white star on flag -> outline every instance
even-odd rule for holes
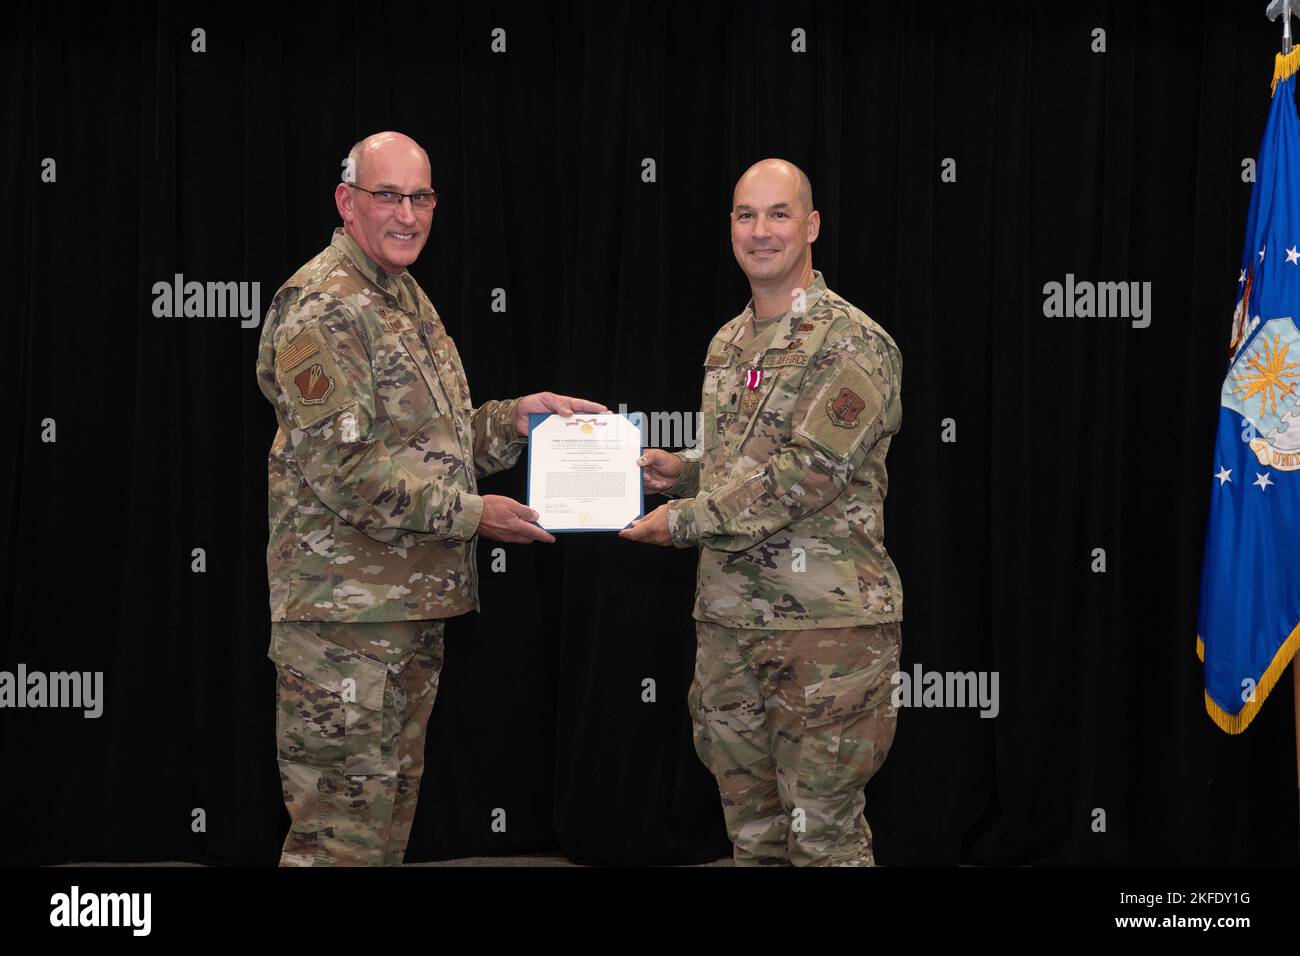
[[[1296,264],[1300,264],[1300,253],[1295,246],[1286,249],[1287,261],[1289,263]]]
[[[1231,481],[1230,477],[1231,469],[1226,469],[1221,466],[1221,471],[1213,476],[1220,480],[1221,487],[1226,482]]]
[[[1238,283],[1242,285],[1245,281],[1245,271],[1243,268],[1240,272]]]
[[[1252,484],[1259,487],[1264,490],[1272,483],[1266,474],[1257,473],[1257,481]]]
[[[1266,246],[1259,251],[1259,255],[1261,259],[1262,261],[1265,255]]]

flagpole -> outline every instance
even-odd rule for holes
[[[1295,733],[1297,788],[1297,813],[1300,818],[1300,653],[1293,658],[1292,666]],[[1292,6],[1290,0],[1271,0],[1266,10],[1266,16],[1271,20],[1276,20],[1280,14],[1283,22],[1282,52],[1284,56],[1291,53],[1293,46],[1291,27]]]
[[[1296,655],[1292,662],[1293,692],[1297,786],[1297,815],[1300,819],[1300,655]],[[1292,49],[1291,16],[1290,0],[1282,0],[1283,37],[1282,44],[1283,55],[1289,54]]]
[[[1271,0],[1266,9],[1266,16],[1271,20],[1276,20],[1280,15],[1283,20],[1283,39],[1282,52],[1284,56],[1292,51],[1292,39],[1290,19],[1292,14],[1292,5],[1291,0]]]
[[[1297,784],[1297,815],[1300,820],[1300,654],[1293,658],[1292,666],[1296,764]],[[1291,8],[1290,0],[1282,0],[1283,37],[1282,44],[1283,56],[1288,54],[1292,51]]]
[[[1294,708],[1297,787],[1297,815],[1300,820],[1300,654],[1293,658],[1292,668],[1293,676],[1293,704]],[[1283,30],[1282,52],[1285,56],[1292,51],[1291,12],[1290,0],[1283,0],[1282,8]]]
[[[1296,816],[1300,818],[1300,653],[1291,658],[1291,696],[1295,699],[1296,711]]]
[[[1297,814],[1300,819],[1300,655],[1296,655],[1292,662],[1293,692],[1297,786]],[[1283,55],[1289,54],[1292,49],[1291,16],[1290,0],[1283,0],[1282,5],[1283,33],[1282,49]]]

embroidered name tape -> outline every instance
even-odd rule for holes
[[[777,353],[762,357],[762,367],[769,368],[802,365],[807,364],[809,356],[804,353]]]

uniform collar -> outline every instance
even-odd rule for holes
[[[800,339],[800,326],[809,321],[815,304],[828,291],[822,272],[813,269],[813,280],[804,291],[804,309],[796,314],[793,299],[790,309],[780,316],[769,322],[760,337],[767,342],[759,349],[759,353],[775,349],[785,349],[793,347],[795,342]],[[752,297],[739,319],[741,324],[755,316]]]
[[[362,251],[360,247],[352,237],[348,235],[342,227],[335,227],[330,244],[352,262],[363,275],[381,291],[399,303],[400,297],[399,287],[404,284],[408,274],[406,270],[397,275],[390,275]]]

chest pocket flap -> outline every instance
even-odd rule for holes
[[[418,349],[422,348],[413,331],[398,334],[388,333],[377,343],[372,354],[375,377],[375,389],[386,414],[404,444],[443,413],[435,388],[419,360]]]

